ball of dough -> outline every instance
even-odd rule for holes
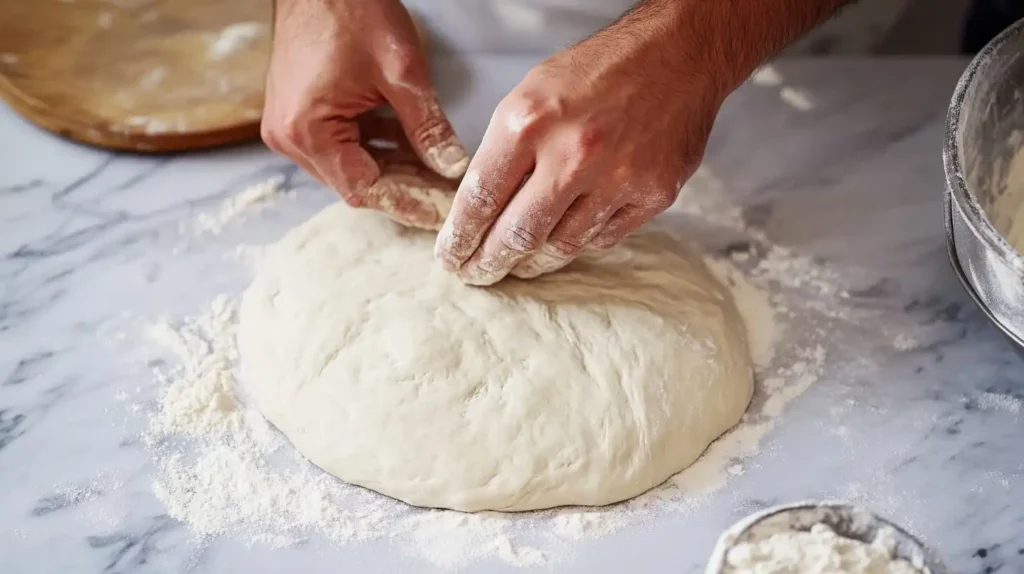
[[[312,462],[340,478],[415,505],[471,511],[485,510],[521,511],[568,505],[605,505],[641,494],[694,462],[712,441],[739,421],[752,395],[752,368],[743,326],[731,295],[681,243],[659,233],[640,233],[613,250],[585,255],[563,271],[531,281],[508,279],[491,288],[467,287],[432,259],[434,234],[397,225],[380,214],[350,208],[338,202],[289,233],[270,249],[242,302],[239,341],[243,374],[252,401]]]

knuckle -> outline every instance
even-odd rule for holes
[[[312,126],[303,114],[296,113],[276,118],[264,119],[260,126],[260,135],[265,144],[276,152],[290,155],[289,149],[297,149],[306,151],[310,148]]]
[[[583,249],[583,238],[563,238],[549,237],[547,243],[554,252],[559,256],[563,258],[569,258],[574,257],[580,253]]]
[[[498,211],[497,192],[487,184],[483,182],[477,173],[472,172],[465,176],[460,192],[464,192],[465,204],[465,209],[473,218],[483,218],[495,216]]]
[[[414,128],[413,136],[416,141],[429,143],[443,139],[447,131],[447,123],[441,115],[437,114],[431,114],[424,119],[419,125]]]
[[[595,248],[600,249],[609,249],[614,246],[623,238],[617,233],[606,231],[598,234],[593,240],[590,245]]]
[[[569,156],[581,159],[589,159],[595,156],[600,148],[604,137],[604,129],[591,122],[579,125],[570,130],[567,136],[566,149]]]
[[[269,134],[270,139],[278,145],[289,144],[302,149],[309,143],[309,123],[299,114],[292,114],[278,120],[270,122],[263,130],[265,134]]]
[[[269,148],[278,153],[282,153],[282,147],[276,131],[273,128],[271,123],[266,120],[261,122],[260,129],[260,135],[262,140]]]
[[[516,253],[525,254],[532,253],[540,249],[542,242],[537,234],[521,225],[510,225],[501,236],[501,243],[508,249]]]
[[[650,207],[653,216],[654,215],[666,210],[674,204],[678,194],[678,192],[665,190],[654,193],[651,199]]]
[[[551,118],[557,115],[557,107],[546,97],[530,92],[523,92],[508,96],[499,104],[496,113],[507,130],[511,133],[527,137],[539,130]]]
[[[386,65],[387,78],[391,83],[396,84],[416,83],[424,79],[425,63],[416,46],[402,44],[393,47],[387,56]]]

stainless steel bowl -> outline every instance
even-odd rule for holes
[[[996,201],[1008,193],[1006,178],[1012,161],[1024,140],[1020,135],[1024,133],[1024,19],[999,35],[973,59],[958,83],[948,112],[943,154],[946,182],[946,232],[950,258],[954,268],[968,292],[995,324],[1020,348],[1024,348],[1024,260],[995,227],[989,215]]]
[[[837,535],[870,544],[883,527],[891,528],[895,538],[895,556],[905,560],[918,569],[929,574],[949,574],[949,569],[922,542],[898,526],[861,507],[841,502],[816,502],[812,501],[773,507],[752,515],[738,522],[720,536],[706,570],[705,574],[720,574],[725,571],[727,554],[737,544],[766,540],[777,533],[789,531],[805,531],[820,523],[829,526]]]

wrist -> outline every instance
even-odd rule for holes
[[[757,67],[849,2],[851,0],[643,0],[621,22],[634,21],[641,26],[650,26],[659,37],[659,51],[667,58],[674,58],[677,69],[686,71],[688,76],[695,73],[706,80],[709,89],[722,99],[744,82]]]

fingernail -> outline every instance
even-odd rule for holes
[[[475,263],[471,263],[461,267],[458,272],[458,276],[464,283],[474,286],[489,286],[499,281],[501,277],[500,274],[488,268]]]
[[[453,272],[458,269],[459,263],[451,254],[452,245],[455,239],[451,222],[446,220],[442,226],[435,241],[434,252],[434,258],[440,262],[446,271]]]
[[[449,179],[457,179],[463,176],[467,169],[470,161],[468,155],[462,146],[457,143],[448,142],[429,149],[428,154],[439,174]]]

